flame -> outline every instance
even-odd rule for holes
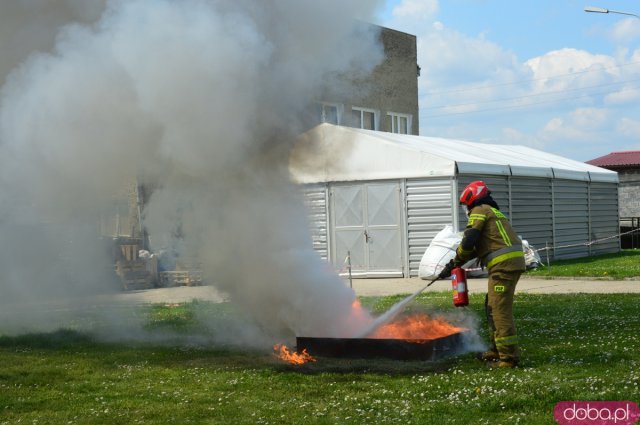
[[[394,322],[385,325],[376,330],[370,337],[377,339],[403,339],[408,341],[417,342],[440,338],[460,332],[464,330],[449,323],[442,317],[431,318],[430,316],[423,314],[416,314],[418,315],[408,316]]]
[[[304,364],[308,362],[316,362],[316,359],[309,354],[305,348],[302,353],[292,352],[283,344],[276,344],[272,347],[276,353],[275,353],[278,358],[291,364],[300,365]]]
[[[372,321],[369,311],[363,308],[359,299],[355,298],[351,305],[352,309],[351,312],[350,319],[360,323],[365,322]]]

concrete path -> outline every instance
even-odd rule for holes
[[[529,278],[523,275],[516,288],[516,293],[636,293],[640,293],[640,281],[634,280],[626,280],[622,281],[610,280],[549,279]],[[417,278],[408,279],[353,279],[353,288],[358,295],[365,296],[379,296],[406,293],[413,293],[430,282]],[[468,279],[468,285],[470,293],[487,293],[487,278]],[[451,290],[450,280],[438,281],[425,290],[431,292]]]
[[[525,276],[518,283],[516,293],[640,293],[640,280],[625,280],[621,281],[611,280],[548,279],[529,278]],[[140,303],[177,303],[190,301],[195,299],[219,302],[226,300],[226,297],[211,286],[192,287],[160,288],[146,290],[125,292],[114,295],[117,301]],[[354,279],[352,283],[354,291],[360,296],[382,296],[400,294],[410,294],[425,286],[429,282],[418,278],[399,279]],[[469,289],[471,293],[487,293],[487,278],[475,278],[468,280]],[[450,280],[443,280],[435,283],[428,288],[428,292],[447,291],[451,290]],[[349,285],[349,281],[345,281],[345,285]]]

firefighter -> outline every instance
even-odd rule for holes
[[[513,314],[513,302],[515,288],[521,274],[525,269],[525,263],[521,240],[512,228],[510,223],[491,196],[487,185],[481,181],[474,181],[463,190],[459,202],[467,207],[468,221],[461,243],[457,248],[455,258],[446,265],[440,276],[444,278],[450,276],[453,268],[460,266],[473,258],[478,257],[483,265],[488,271],[488,291],[485,301],[485,309],[490,332],[491,346],[490,350],[481,354],[480,359],[489,362],[489,367],[514,367],[518,364],[520,355]]]

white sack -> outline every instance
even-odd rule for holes
[[[541,258],[536,250],[526,240],[522,239],[523,251],[524,251],[526,268],[527,270],[531,269],[535,269],[541,265]]]
[[[428,280],[434,279],[443,269],[448,262],[455,257],[455,251],[462,238],[462,233],[454,233],[451,225],[446,225],[434,238],[422,257],[419,267],[418,275],[421,279]],[[527,270],[541,266],[541,259],[537,251],[525,240],[521,238],[525,260]],[[486,269],[480,266],[479,259],[475,258],[461,266],[467,273],[467,277],[484,277],[488,275]]]
[[[425,252],[420,262],[418,275],[421,279],[430,280],[435,278],[443,269],[448,262],[455,257],[455,251],[461,240],[461,235],[454,232],[451,225],[446,225],[433,239],[431,243]]]

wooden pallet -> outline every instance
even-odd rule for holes
[[[190,271],[165,271],[159,273],[159,286],[164,287],[193,286],[198,286],[202,285],[202,272],[200,271],[188,270]]]
[[[149,289],[153,287],[153,280],[150,272],[146,268],[145,260],[140,260],[126,261],[120,260],[116,262],[116,272],[122,283],[124,290],[128,290]]]

